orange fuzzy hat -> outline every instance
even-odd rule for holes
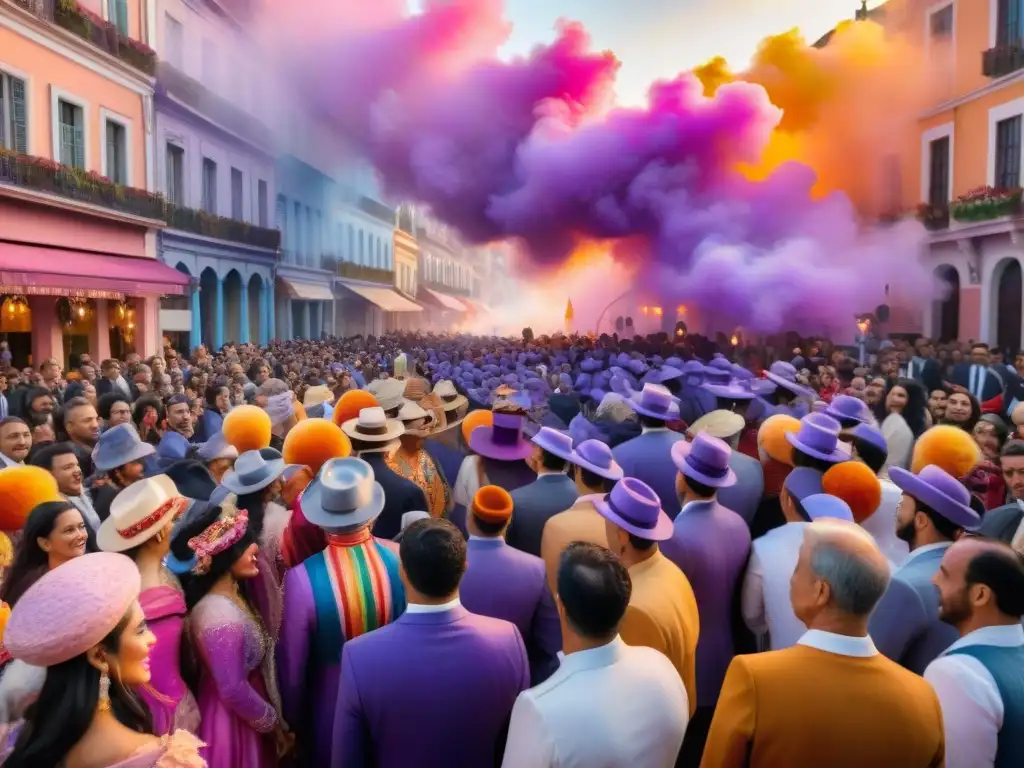
[[[300,422],[304,421],[308,418],[305,409],[302,404],[296,400],[293,404],[293,408],[295,415],[296,420]]]
[[[281,493],[282,500],[286,508],[291,509],[292,505],[298,497],[312,481],[315,477],[316,473],[308,466],[303,466],[298,468],[285,483]]]
[[[50,501],[57,501],[62,499],[55,479],[50,473],[43,469],[33,466],[16,466],[0,470],[0,531],[20,531],[31,511],[39,504]]]
[[[493,412],[486,410],[477,410],[469,413],[463,421],[461,425],[461,430],[465,443],[469,444],[471,434],[476,428],[484,426],[493,426]]]
[[[784,414],[776,414],[765,420],[758,429],[757,439],[759,448],[761,452],[776,461],[789,466],[793,466],[793,447],[786,438],[786,433],[797,433],[800,428],[800,421],[794,417]]]
[[[471,508],[472,514],[483,521],[495,524],[504,524],[512,517],[514,503],[511,495],[504,489],[498,486],[488,485],[480,488],[473,497]]]
[[[333,417],[333,424],[340,425],[352,419],[358,418],[359,412],[366,408],[377,407],[379,403],[375,396],[366,390],[350,390],[341,396],[334,408]]]
[[[304,420],[290,430],[285,438],[282,452],[284,460],[287,464],[307,465],[315,474],[328,459],[343,458],[350,456],[352,449],[351,442],[338,425],[321,418]]]
[[[879,480],[868,466],[858,461],[850,461],[835,465],[822,475],[822,486],[825,493],[838,497],[850,507],[855,522],[859,524],[871,516],[880,506],[882,489]]]
[[[949,425],[939,425],[926,430],[918,439],[913,450],[911,471],[916,474],[929,465],[937,466],[961,481],[966,478],[981,460],[981,452],[971,435],[957,427]]]
[[[253,405],[242,405],[233,409],[225,416],[222,427],[225,440],[236,448],[240,454],[252,450],[258,450],[269,447],[271,438],[272,426],[270,416],[262,409]]]

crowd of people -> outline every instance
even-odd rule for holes
[[[407,333],[379,337],[279,342],[103,361],[80,355],[67,373],[55,359],[24,369],[0,373],[0,759],[10,768],[471,767],[538,768],[864,766],[979,768],[1024,765],[1024,439],[1024,355],[1010,363],[983,344],[886,341],[870,359],[855,359],[823,340],[782,337],[750,349],[701,338],[543,336],[518,339]]]

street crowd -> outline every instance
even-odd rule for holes
[[[518,338],[416,333],[165,351],[148,359],[94,360],[88,355],[17,369],[0,342],[0,760],[9,768],[362,768],[671,768],[1024,767],[1024,438],[1024,355],[975,343],[887,340],[869,355],[789,333],[750,347],[699,337],[541,336]]]

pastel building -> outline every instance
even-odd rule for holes
[[[160,234],[160,259],[193,280],[189,297],[165,300],[162,315],[164,334],[186,350],[202,342],[215,349],[228,342],[265,344],[276,335],[275,280],[281,237],[275,218],[277,140],[271,127],[261,122],[266,106],[263,92],[269,79],[243,32],[245,2],[218,0],[159,0],[154,44],[161,58],[157,71],[155,150],[158,186],[168,201],[168,226]]]
[[[67,365],[87,351],[96,360],[133,351],[149,356],[161,348],[159,313],[161,296],[186,296],[190,290],[190,277],[165,266],[157,259],[158,234],[167,224],[163,201],[156,193],[156,164],[153,151],[155,53],[145,42],[153,31],[152,5],[144,0],[83,0],[77,4],[43,0],[0,0],[0,337],[9,343],[15,364],[36,364],[53,357]]]

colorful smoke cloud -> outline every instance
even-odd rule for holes
[[[507,32],[499,0],[434,0],[416,17],[387,16],[348,28],[335,4],[308,2],[297,18],[295,3],[277,0],[263,19],[264,43],[338,127],[339,139],[350,143],[376,167],[390,197],[421,202],[471,242],[515,241],[537,279],[551,275],[587,242],[614,242],[617,259],[631,268],[637,288],[661,298],[668,307],[680,302],[713,311],[716,324],[739,325],[758,332],[843,324],[884,300],[885,286],[897,282],[918,301],[932,297],[933,285],[919,261],[924,229],[911,220],[880,230],[863,229],[860,216],[882,211],[881,180],[866,169],[865,157],[879,157],[900,121],[908,118],[911,86],[903,50],[883,38],[881,30],[868,22],[840,29],[826,50],[809,49],[794,33],[766,40],[748,73],[733,76],[720,61],[651,87],[646,108],[614,107],[615,56],[590,50],[587,34],[578,24],[562,23],[555,41],[518,60],[500,62],[494,54]],[[286,6],[292,19],[286,24],[275,15]],[[622,293],[622,284],[607,287],[610,294]]]

